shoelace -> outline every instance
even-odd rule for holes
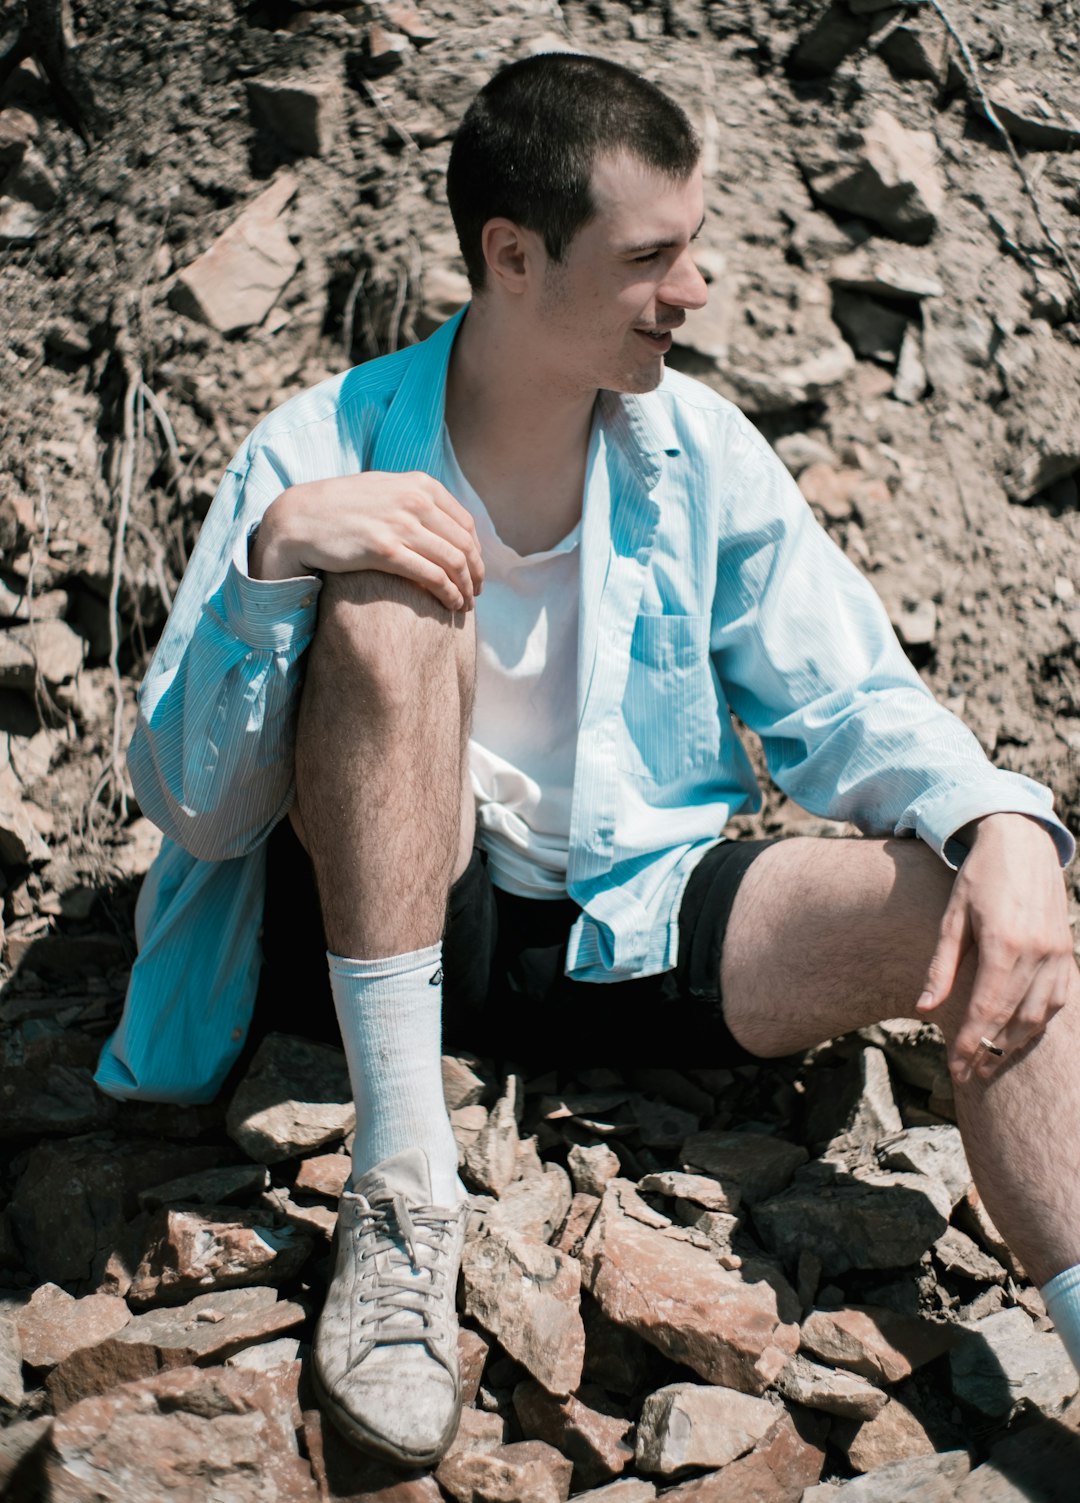
[[[419,1342],[427,1338],[437,1317],[437,1304],[445,1295],[446,1271],[439,1266],[456,1213],[432,1208],[417,1208],[414,1215],[399,1191],[360,1210],[357,1231],[363,1242],[361,1283],[364,1312],[360,1327],[378,1344]],[[419,1255],[424,1248],[434,1256],[430,1262],[422,1262]],[[391,1272],[409,1270],[396,1279]]]

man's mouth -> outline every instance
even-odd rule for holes
[[[671,349],[673,326],[661,329],[636,329],[635,332],[645,339],[657,353],[665,354]]]

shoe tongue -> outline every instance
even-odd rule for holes
[[[410,1148],[380,1162],[356,1180],[353,1185],[354,1192],[363,1196],[370,1202],[386,1198],[393,1193],[399,1193],[412,1205],[430,1205],[432,1201],[430,1169],[426,1153],[420,1148]]]

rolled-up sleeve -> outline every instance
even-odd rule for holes
[[[916,834],[952,867],[963,853],[952,837],[971,820],[995,812],[1017,812],[1039,819],[1054,840],[1062,865],[1072,859],[1076,841],[1054,814],[1051,791],[1031,779],[991,766],[974,735],[933,697],[905,656],[875,590],[819,526],[787,471],[754,431],[744,424],[728,456],[729,473],[735,477],[725,503],[731,510],[721,543],[711,641],[713,660],[733,710],[760,736],[771,775],[784,792],[812,813],[853,823],[867,834]]]

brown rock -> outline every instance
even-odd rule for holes
[[[498,1196],[511,1182],[515,1174],[519,1141],[516,1117],[516,1109],[521,1090],[519,1079],[511,1074],[502,1095],[492,1108],[483,1127],[465,1151],[464,1172],[469,1181],[478,1189]]]
[[[18,1308],[13,1304],[5,1301],[0,1303],[0,1402],[13,1408],[21,1406],[24,1394],[21,1345],[17,1323]]]
[[[319,1410],[304,1410],[303,1429],[305,1447],[317,1485],[320,1503],[443,1503],[443,1496],[432,1474],[403,1470],[363,1454],[347,1444],[334,1427]]]
[[[501,1446],[490,1453],[466,1453],[443,1461],[438,1470],[439,1480],[444,1490],[460,1503],[564,1503],[569,1495],[572,1471],[572,1464],[551,1447],[539,1440]]]
[[[681,1157],[685,1169],[701,1171],[719,1180],[725,1192],[732,1193],[732,1187],[737,1187],[734,1198],[753,1204],[779,1194],[789,1182],[795,1170],[808,1160],[806,1148],[763,1134],[730,1132],[708,1129],[688,1138],[683,1144]]]
[[[131,1320],[131,1313],[124,1300],[107,1295],[89,1295],[77,1300],[55,1284],[47,1283],[38,1287],[16,1317],[24,1361],[31,1367],[52,1368],[81,1347],[92,1346],[117,1332]]]
[[[148,1378],[163,1370],[221,1362],[234,1353],[298,1328],[306,1317],[302,1305],[278,1300],[275,1290],[261,1287],[227,1290],[199,1296],[183,1307],[157,1310],[136,1316],[114,1335],[70,1353],[50,1375],[46,1383],[54,1406],[58,1412],[85,1398],[110,1391],[121,1383]]]
[[[570,1148],[567,1161],[576,1194],[586,1194],[598,1198],[603,1194],[606,1184],[620,1173],[620,1162],[617,1156],[606,1144],[601,1143],[590,1146],[575,1145]]]
[[[721,1268],[710,1253],[679,1239],[673,1233],[644,1226],[619,1211],[615,1181],[608,1189],[581,1255],[585,1284],[608,1317],[632,1330],[672,1358],[692,1368],[708,1381],[759,1394],[776,1378],[798,1345],[797,1311],[763,1279],[745,1283],[738,1273]]]
[[[800,1348],[823,1362],[849,1370],[878,1383],[894,1383],[909,1375],[915,1368],[940,1355],[952,1344],[953,1332],[946,1326],[877,1307],[850,1306],[837,1309],[812,1311],[803,1323]]]
[[[0,635],[0,688],[32,693],[38,674],[50,688],[60,686],[75,677],[82,665],[86,650],[86,642],[63,620],[47,619],[32,624],[9,626]]]
[[[147,1228],[144,1253],[135,1274],[128,1297],[135,1305],[184,1303],[195,1294],[251,1284],[284,1281],[297,1273],[311,1252],[311,1239],[289,1226],[276,1226],[273,1212],[255,1207],[244,1212],[226,1206],[159,1211]]]
[[[565,1221],[572,1202],[570,1179],[559,1164],[547,1163],[539,1174],[517,1179],[507,1186],[487,1215],[488,1226],[500,1233],[518,1233],[534,1241],[548,1242]]]
[[[293,1406],[282,1383],[271,1376],[223,1368],[185,1368],[126,1386],[109,1395],[85,1399],[57,1419],[46,1443],[46,1489],[56,1503],[121,1503],[180,1496],[229,1498],[229,1503],[318,1503],[317,1489],[309,1467],[298,1454]]]
[[[994,1284],[1004,1284],[1007,1277],[1006,1270],[998,1261],[982,1251],[973,1239],[957,1228],[950,1226],[934,1245],[934,1257],[945,1271],[978,1281]]]
[[[862,1420],[871,1419],[885,1406],[889,1396],[861,1376],[821,1365],[797,1353],[777,1378],[777,1388],[786,1399],[812,1409],[840,1416]]]
[[[444,1098],[448,1112],[480,1103],[485,1092],[486,1084],[475,1068],[480,1062],[473,1056],[444,1056],[441,1060],[442,1081]]]
[[[513,1399],[516,1415],[526,1438],[545,1441],[574,1463],[574,1486],[593,1486],[617,1476],[634,1461],[634,1449],[627,1439],[634,1432],[630,1420],[605,1413],[585,1402],[591,1395],[588,1389],[579,1397],[555,1398],[535,1381],[527,1381],[515,1387]]]
[[[208,249],[180,272],[170,294],[170,303],[181,312],[226,334],[261,323],[298,267],[301,257],[291,242],[281,214],[298,187],[295,175],[286,171],[264,190],[214,242]]]
[[[779,1416],[775,1404],[728,1388],[681,1382],[658,1390],[646,1398],[636,1430],[636,1463],[641,1471],[671,1477],[695,1468],[720,1468],[753,1448],[773,1428]]]
[[[783,1413],[770,1432],[756,1449],[720,1470],[665,1491],[663,1497],[666,1503],[799,1503],[806,1489],[818,1482],[824,1462],[824,1442],[819,1443],[817,1430],[803,1421],[801,1434],[790,1414]]]
[[[318,79],[299,77],[283,80],[247,79],[246,86],[250,110],[256,123],[271,132],[288,148],[301,155],[320,156],[327,150],[341,111],[341,92],[336,80],[329,78]]]
[[[851,516],[853,511],[853,500],[862,476],[858,469],[838,469],[827,463],[813,463],[800,473],[798,483],[800,489],[809,503],[819,506],[826,516],[833,520],[843,520]]]
[[[483,1372],[490,1349],[490,1342],[481,1334],[463,1326],[459,1328],[458,1343],[459,1365],[464,1405],[468,1406],[474,1403],[482,1380]]]
[[[711,1211],[730,1214],[736,1211],[739,1201],[739,1188],[734,1182],[726,1188],[716,1180],[707,1176],[675,1171],[664,1171],[645,1175],[637,1186],[640,1191],[647,1194],[657,1194],[682,1201],[687,1201]]]
[[[498,1339],[505,1350],[552,1394],[571,1394],[579,1384],[584,1357],[584,1332],[580,1311],[580,1269],[577,1262],[554,1249],[513,1234],[506,1236],[489,1234],[467,1241],[462,1264],[466,1313]]]
[[[589,1194],[576,1193],[573,1197],[564,1221],[553,1243],[559,1250],[574,1258],[579,1257],[590,1227],[600,1206],[600,1198]]]
[[[253,1160],[267,1164],[312,1152],[344,1138],[355,1127],[355,1110],[345,1057],[341,1050],[283,1034],[269,1034],[263,1041],[229,1105],[226,1121],[230,1136]]]
[[[893,1462],[934,1454],[936,1448],[919,1419],[899,1399],[891,1398],[876,1417],[859,1424],[852,1421],[838,1421],[833,1427],[832,1438],[846,1453],[851,1466],[860,1473],[867,1473]]]
[[[467,1154],[487,1122],[488,1116],[487,1108],[480,1104],[473,1104],[450,1110],[449,1115],[452,1130],[458,1150],[458,1169],[464,1168]]]

